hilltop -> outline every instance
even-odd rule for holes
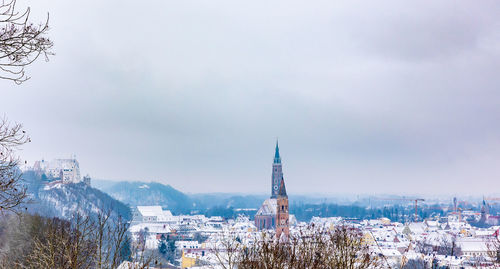
[[[50,182],[44,181],[32,171],[25,171],[23,174],[23,179],[26,185],[30,200],[25,206],[28,213],[37,214],[48,217],[57,217],[67,219],[71,218],[76,213],[83,215],[94,215],[111,211],[113,217],[121,216],[126,219],[130,219],[130,210],[127,205],[113,198],[107,194],[82,182],[78,183],[72,183]]]

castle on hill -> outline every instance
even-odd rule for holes
[[[272,167],[271,188],[271,197],[265,200],[255,216],[255,225],[259,230],[266,229],[276,229],[276,234],[277,238],[280,238],[282,234],[289,236],[289,230],[290,221],[289,210],[289,204],[283,175],[282,166],[278,143],[276,142],[275,154]]]
[[[74,157],[69,159],[55,159],[51,161],[47,161],[43,159],[40,161],[36,161],[33,166],[33,170],[41,177],[49,181],[60,181],[63,183],[76,183],[83,182],[88,185],[90,185],[90,177],[88,176],[81,177],[80,172],[79,162]]]

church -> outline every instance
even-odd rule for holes
[[[287,237],[289,233],[289,211],[288,198],[285,185],[282,168],[281,158],[280,158],[278,142],[276,144],[274,160],[272,166],[271,189],[271,197],[265,200],[255,216],[255,225],[259,230],[266,229],[276,229],[276,234],[278,238],[284,233]]]

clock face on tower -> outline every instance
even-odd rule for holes
[[[276,184],[274,187],[274,190],[278,190],[278,186]]]

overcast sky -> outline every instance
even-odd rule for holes
[[[42,21],[48,11],[56,55],[48,62],[39,61],[28,69],[32,79],[20,86],[0,80],[0,110],[9,120],[23,123],[33,140],[19,154],[30,163],[39,159],[63,158],[76,155],[83,173],[100,179],[158,181],[187,192],[219,192],[268,193],[270,189],[275,140],[279,137],[285,179],[289,193],[449,193],[487,194],[500,189],[500,1],[298,1],[290,0],[260,1],[215,1],[43,0],[17,0],[32,6],[34,20]]]

